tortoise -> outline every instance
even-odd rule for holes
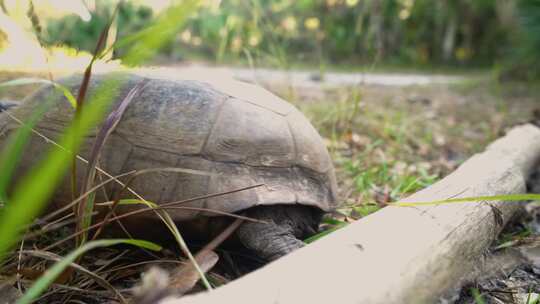
[[[264,221],[254,222],[244,221],[235,233],[238,240],[246,247],[265,260],[273,260],[303,246],[301,239],[316,232],[323,213],[332,210],[337,206],[335,173],[330,156],[320,135],[301,112],[286,101],[255,85],[227,78],[201,77],[190,75],[175,78],[131,73],[123,75],[124,81],[115,102],[121,101],[131,89],[144,80],[145,84],[126,109],[120,121],[108,139],[100,157],[100,166],[109,173],[115,175],[132,170],[163,167],[176,167],[200,170],[211,174],[199,175],[165,172],[137,179],[130,186],[145,198],[158,204],[237,189],[258,184],[263,186],[233,193],[194,201],[186,205],[207,210],[171,210],[168,214],[185,229],[201,233],[210,231],[219,217],[212,211],[238,213]],[[50,85],[45,85],[10,111],[19,118],[25,118],[42,102],[48,98],[58,99],[37,125],[37,129],[46,136],[53,139],[57,138],[72,117],[74,112],[67,99]],[[27,170],[48,144],[36,135],[31,141],[23,156],[18,173]],[[64,182],[54,196],[54,204],[64,204],[71,201],[70,182]],[[143,213],[128,219],[137,227],[152,227],[155,215]],[[0,140],[19,126],[10,119],[0,113]],[[99,87],[107,78],[107,74],[92,75],[87,97],[99,91]],[[76,93],[81,81],[80,74],[58,81]],[[80,154],[87,157],[98,129],[92,131],[83,145]],[[118,191],[118,186],[109,185],[106,193]],[[79,172],[78,181],[84,175]]]

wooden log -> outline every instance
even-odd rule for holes
[[[471,270],[502,228],[502,224],[507,221],[521,204],[514,202],[495,201],[458,203],[433,206],[387,207],[256,271],[213,291],[177,299],[168,299],[161,302],[166,304],[251,303],[433,303],[460,284],[460,280]],[[540,157],[540,129],[529,124],[514,128],[507,135],[489,146],[486,151],[471,158],[450,175],[433,185],[402,201],[429,201],[463,197],[519,193],[525,193],[525,180]]]

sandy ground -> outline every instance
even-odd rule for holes
[[[193,73],[208,75],[219,75],[232,77],[244,81],[268,85],[281,84],[288,84],[296,88],[311,88],[315,87],[334,88],[346,86],[365,85],[402,86],[419,85],[448,84],[460,82],[467,78],[463,76],[455,76],[436,74],[406,73],[374,73],[352,72],[348,73],[344,72],[327,72],[322,75],[317,71],[285,70],[262,68],[251,68],[216,66],[212,66],[197,64],[190,64],[168,68],[161,67],[156,68],[162,72],[173,69],[177,72],[190,74]]]

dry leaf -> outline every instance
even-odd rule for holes
[[[193,264],[191,263],[186,263],[178,268],[171,276],[170,288],[171,288],[176,292],[183,294],[187,292],[193,288],[200,278],[200,277]],[[205,273],[211,269],[215,265],[219,259],[218,255],[213,251],[202,251],[195,256],[195,259],[203,272]]]

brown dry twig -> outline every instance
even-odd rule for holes
[[[203,270],[206,272],[212,268],[217,262],[219,258],[217,254],[214,251],[221,243],[231,236],[238,227],[243,223],[243,219],[238,218],[195,255],[196,260]],[[198,274],[195,270],[192,264],[184,264],[173,271],[172,278],[169,287],[179,293],[184,294],[193,288],[199,279]]]
[[[76,263],[71,263],[70,267],[92,278],[99,285],[115,294],[122,303],[127,303],[127,301],[117,289],[112,286],[109,282],[97,274]],[[29,255],[56,262],[61,261],[62,257],[53,253],[45,251],[37,250],[24,250],[20,252],[23,254]]]
[[[140,213],[164,209],[179,209],[199,211],[209,212],[232,217],[239,218],[250,221],[261,222],[262,221],[239,215],[211,209],[191,207],[175,207],[175,205],[181,204],[198,200],[208,198],[219,196],[242,191],[259,187],[263,186],[265,184],[258,184],[256,185],[250,186],[228,191],[207,195],[197,197],[193,198],[170,203],[162,204],[158,207],[154,208],[149,208],[136,210],[129,212],[123,214],[112,218],[109,220],[116,220],[120,219]],[[103,221],[88,227],[82,231],[78,231],[63,239],[55,243],[44,248],[43,250],[48,250],[61,244],[75,237],[79,234],[96,228],[102,225]]]

